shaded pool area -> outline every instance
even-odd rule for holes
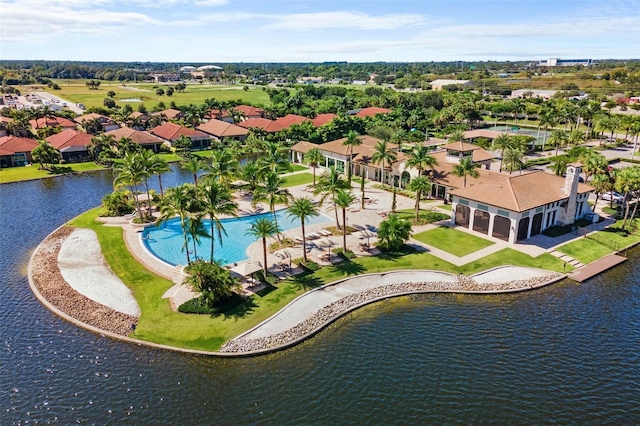
[[[221,223],[227,233],[222,235],[221,243],[216,236],[214,243],[214,258],[223,264],[235,263],[248,259],[246,252],[247,248],[256,240],[254,236],[246,234],[248,230],[254,222],[260,218],[274,219],[271,212],[236,218],[221,219]],[[153,255],[172,265],[185,265],[187,261],[187,255],[184,246],[184,239],[179,218],[174,218],[158,226],[146,228],[142,235],[144,245]],[[200,259],[209,259],[211,243],[211,238],[202,238],[196,246],[196,253],[193,253],[193,241],[189,238],[189,255],[192,260],[196,257]],[[279,228],[283,231],[300,227],[300,219],[288,216],[286,210],[278,210],[276,214]],[[309,225],[332,221],[328,216],[321,214],[316,217],[307,219],[305,223]],[[205,229],[210,232],[211,221],[204,220]]]

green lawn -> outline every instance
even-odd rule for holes
[[[306,166],[298,164],[291,164],[292,172],[300,171],[304,170],[308,170],[309,168]]]
[[[491,246],[493,242],[480,238],[452,228],[444,227],[440,227],[414,235],[415,239],[424,243],[428,244],[452,254],[461,257],[486,247]]]
[[[52,170],[40,170],[39,165],[35,165],[18,167],[0,168],[0,183],[5,183],[29,180],[57,176],[65,174],[98,170],[102,170],[105,168],[92,162],[88,162],[84,163],[79,163],[59,165]]]
[[[452,211],[452,205],[450,204],[440,204],[442,205],[438,205],[437,207],[443,210]]]
[[[448,219],[448,216],[440,212],[425,210],[421,209],[419,213],[419,223],[423,224],[436,222],[441,220]],[[402,219],[408,220],[413,222],[415,219],[415,209],[404,209],[396,211],[396,214]]]
[[[491,269],[499,266],[508,265],[529,267],[533,267],[562,273],[565,272],[564,266],[564,262],[560,260],[551,254],[545,253],[535,258],[513,249],[506,248],[497,252],[475,261],[467,263],[460,268],[459,272],[467,275]],[[566,265],[566,272],[570,272],[574,268],[570,265]]]
[[[302,174],[297,174],[284,177],[285,182],[284,187],[290,187],[305,184],[309,184],[313,182],[313,175],[309,173],[300,173]]]
[[[564,253],[578,260],[584,264],[592,262],[614,251],[605,245],[601,244],[590,238],[581,238],[558,248],[557,251]]]

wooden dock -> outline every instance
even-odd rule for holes
[[[621,263],[625,262],[627,258],[616,254],[612,254],[588,264],[568,274],[568,277],[578,282],[582,282],[599,274]]]

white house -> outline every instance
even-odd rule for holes
[[[578,182],[581,171],[581,164],[573,163],[568,165],[565,178],[541,171],[520,175],[504,175],[485,183],[451,190],[452,202],[452,212],[451,223],[460,226],[513,243],[538,235],[547,228],[558,225],[569,225],[581,218],[598,219],[587,202],[590,193],[594,190],[591,186]]]

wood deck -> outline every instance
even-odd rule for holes
[[[628,258],[614,254],[612,254],[607,256],[582,267],[568,274],[568,277],[578,282],[582,282],[599,274],[621,263],[625,262]]]

